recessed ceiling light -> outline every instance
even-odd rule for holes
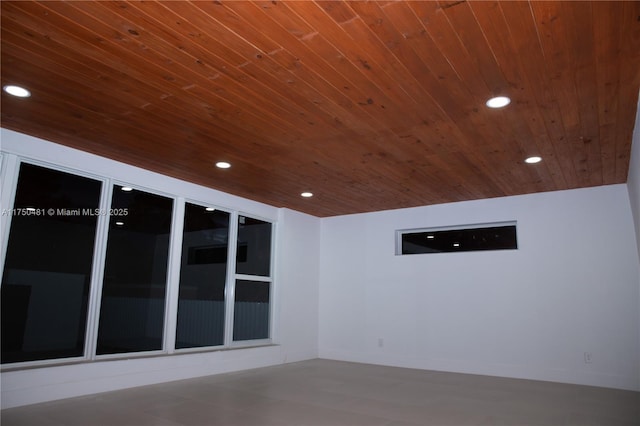
[[[30,97],[31,95],[30,91],[22,87],[13,85],[7,85],[5,86],[4,86],[3,90],[7,93],[14,96],[23,98]]]
[[[510,98],[503,96],[497,96],[499,97],[494,97],[490,99],[486,102],[486,105],[491,108],[501,108],[507,105],[511,102]]]
[[[227,169],[231,167],[231,164],[227,162],[221,161],[216,163],[216,167],[223,169]]]
[[[313,193],[309,192],[302,192],[300,195],[303,197],[308,198],[312,197],[313,195]]]
[[[427,235],[427,239],[433,239],[436,237],[433,235]]]
[[[125,192],[129,192],[133,190],[133,188],[131,187],[124,186],[120,189]]]
[[[124,222],[118,221],[114,223],[118,226],[123,226],[124,224]]]
[[[454,244],[453,242],[453,247],[460,247],[460,243],[456,242]]]
[[[209,212],[215,211],[215,208],[213,207],[206,207],[205,210]]]
[[[532,156],[525,159],[525,162],[529,164],[533,164],[538,163],[542,161],[542,158],[538,156]]]

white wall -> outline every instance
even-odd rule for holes
[[[320,357],[325,358],[417,368],[544,380],[640,390],[640,324],[638,260],[628,193],[625,184],[594,188],[447,204],[321,219]],[[395,231],[400,229],[507,221],[517,220],[519,250],[399,256],[394,255]],[[591,352],[592,363],[584,362],[584,352]]]
[[[125,183],[180,196],[276,221],[276,268],[274,276],[274,314],[275,320],[274,345],[264,347],[226,350],[222,351],[104,361],[13,371],[5,371],[0,374],[1,394],[1,407],[5,408],[62,398],[149,384],[278,364],[318,357],[318,302],[319,220],[301,213],[273,207],[161,175],[3,129],[0,134],[2,151],[93,174],[98,176],[118,179]],[[5,179],[2,183],[2,208],[7,208],[12,197],[10,189]],[[16,166],[5,153],[3,157],[3,169],[10,172]],[[3,239],[6,224],[3,219]]]
[[[635,232],[638,249],[639,259],[640,261],[640,101],[639,101],[636,118],[635,126],[633,134],[630,160],[627,185],[635,224]]]
[[[633,134],[628,175],[627,186],[629,194],[631,210],[635,226],[635,232],[638,254],[639,263],[638,267],[640,270],[640,99],[639,99],[634,130]],[[637,332],[640,334],[640,330]],[[639,303],[640,305],[640,296]]]
[[[287,209],[281,209],[279,222],[280,234],[277,260],[279,264],[277,278],[279,295],[276,299],[279,304],[280,312],[278,333],[276,337],[287,350],[284,354],[283,362],[291,362],[318,357],[318,329],[319,311],[318,296],[319,292],[320,222],[318,218]]]

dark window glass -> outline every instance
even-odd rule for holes
[[[476,228],[445,230],[422,231],[402,234],[402,254],[414,254],[471,251],[494,250],[517,249],[516,225],[509,225],[507,226],[496,226]]]
[[[105,354],[157,350],[162,349],[168,254],[173,203],[173,199],[137,190],[125,191],[122,186],[114,185],[113,193],[103,283],[97,344],[97,354]]]
[[[235,288],[233,339],[235,341],[263,339],[269,338],[270,282],[265,282],[242,280],[237,280]]]
[[[2,354],[2,363],[8,363],[83,356],[91,273],[98,215],[93,214],[99,205],[101,186],[100,181],[24,163],[20,168],[1,288]]]
[[[236,273],[241,274],[264,276],[270,276],[271,254],[271,243],[272,225],[271,223],[243,216],[239,216],[238,223],[238,245],[236,261]]]
[[[176,348],[185,348],[222,345],[224,343],[225,299],[229,226],[229,213],[221,211],[208,211],[202,206],[186,203],[185,210],[178,306],[176,338]]]

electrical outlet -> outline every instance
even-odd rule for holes
[[[588,364],[591,363],[592,363],[592,353],[590,352],[584,352],[584,362]]]

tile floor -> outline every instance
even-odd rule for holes
[[[244,426],[273,425],[345,425],[349,426],[408,425],[640,425],[640,393],[584,386],[386,367],[318,359],[285,365],[136,388],[3,410],[0,414],[1,426],[35,425],[122,426],[165,425],[240,425]]]

